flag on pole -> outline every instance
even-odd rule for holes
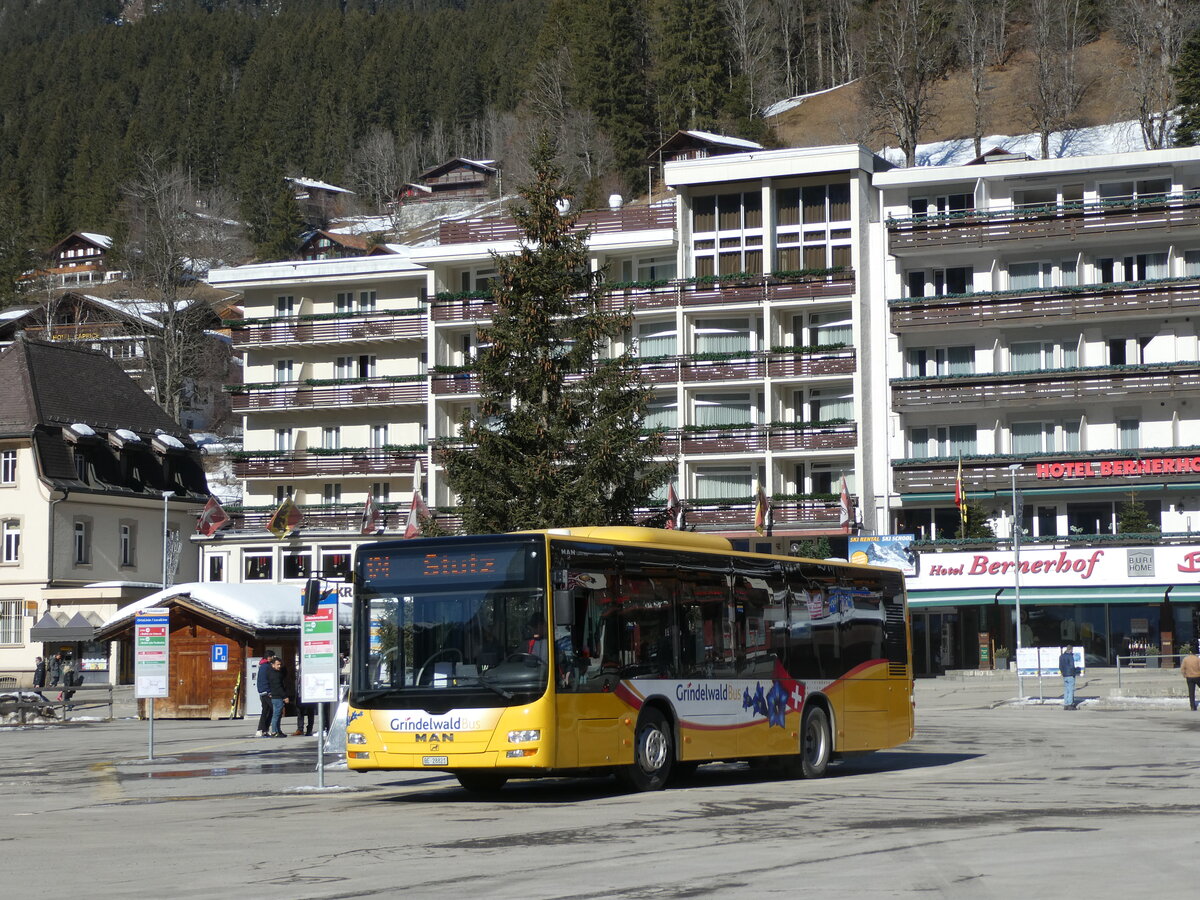
[[[968,515],[967,510],[967,500],[962,477],[962,462],[961,455],[958,459],[958,465],[955,486],[955,503],[959,510],[964,538]]]
[[[362,517],[360,533],[364,535],[375,534],[379,529],[380,521],[379,511],[374,499],[373,494],[368,493]]]
[[[839,502],[839,523],[841,527],[848,528],[854,523],[854,517],[850,497],[846,480],[843,474],[841,481],[841,488]]]
[[[223,527],[229,524],[231,518],[216,499],[211,494],[199,518],[197,532],[204,536],[210,536]]]
[[[277,539],[282,539],[291,533],[301,524],[302,514],[289,494],[281,503],[268,522],[266,527]]]
[[[681,508],[673,482],[668,489],[666,504],[666,521],[663,527],[668,530],[678,530],[678,520],[681,512]]]
[[[757,488],[754,525],[755,531],[760,535],[769,534],[772,526],[772,512],[771,503],[760,482]]]
[[[430,513],[421,495],[420,490],[415,490],[413,494],[404,533],[404,538],[409,539],[419,536],[422,521],[430,518]]]

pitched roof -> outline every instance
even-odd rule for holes
[[[159,430],[186,439],[186,431],[162,409],[106,354],[70,344],[41,342],[21,336],[0,354],[0,436],[28,436],[36,426],[69,426],[77,422],[106,431],[121,428],[152,436]]]

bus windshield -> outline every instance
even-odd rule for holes
[[[395,706],[427,709],[526,703],[545,692],[548,674],[544,543],[542,538],[521,536],[466,543],[453,539],[378,545],[360,561],[360,584],[356,608],[358,649],[354,684],[356,704],[369,708]]]

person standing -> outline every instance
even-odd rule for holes
[[[63,666],[63,660],[62,653],[60,652],[55,654],[49,666],[50,686],[58,686],[61,678]]]
[[[294,687],[295,691],[296,729],[292,736],[312,736],[316,713],[315,704],[304,702],[302,689],[300,669],[297,665]]]
[[[269,737],[269,729],[272,713],[272,706],[268,678],[271,662],[274,657],[274,653],[265,653],[259,661],[256,678],[256,687],[260,701],[260,715],[256,731],[255,737]]]
[[[272,711],[269,734],[272,737],[280,738],[288,736],[282,730],[282,720],[284,708],[289,696],[282,664],[282,659],[275,657],[271,662],[268,672],[268,685]]]
[[[1063,708],[1071,710],[1078,709],[1074,696],[1076,678],[1078,674],[1073,648],[1069,646],[1063,646],[1059,659],[1059,665],[1060,673],[1063,679]]]
[[[46,661],[39,656],[34,662],[34,694],[46,701],[46,695],[42,695],[42,689],[46,684]],[[1195,708],[1195,702],[1191,705]]]
[[[1200,657],[1193,653],[1183,658],[1180,667],[1181,673],[1187,682],[1190,708],[1193,712],[1197,710],[1196,690],[1200,683]]]

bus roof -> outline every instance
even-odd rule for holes
[[[635,526],[591,526],[574,528],[549,529],[546,533],[552,536],[566,536],[586,539],[635,543],[651,543],[701,551],[732,552],[732,543],[726,538],[710,534]]]

